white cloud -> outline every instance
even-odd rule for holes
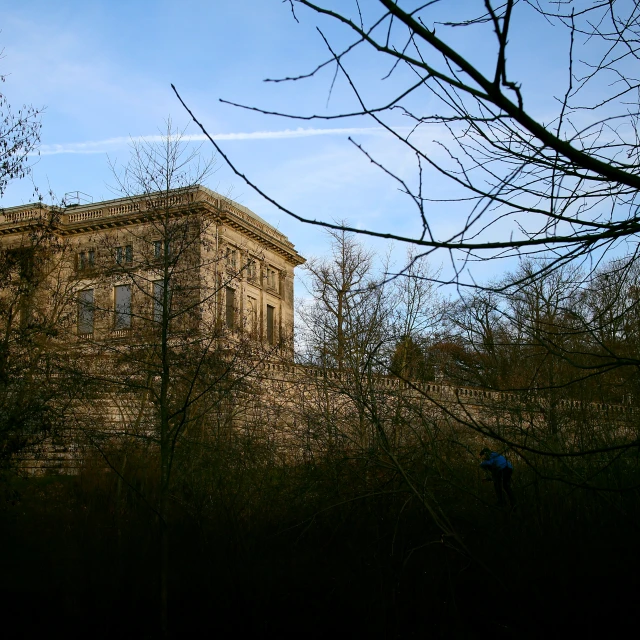
[[[268,140],[313,137],[311,136],[352,135],[383,135],[387,132],[381,127],[363,127],[359,128],[300,128],[275,131],[266,131],[212,134],[212,138],[217,141]],[[149,136],[125,137],[116,137],[103,140],[72,143],[48,144],[41,145],[40,150],[41,155],[73,154],[83,154],[102,153],[134,143],[140,142],[155,143],[164,141],[167,137],[160,135],[153,135]],[[200,142],[208,140],[203,134],[183,135],[181,139],[186,142]]]

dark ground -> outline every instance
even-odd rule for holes
[[[214,494],[195,495],[190,489],[175,497],[170,528],[171,551],[170,623],[173,637],[382,638],[491,638],[610,637],[636,626],[640,587],[636,494],[602,497],[547,487],[542,497],[521,486],[519,508],[511,514],[466,494],[461,496],[443,488],[439,500],[473,556],[472,560],[451,546],[418,504],[392,489],[362,500],[309,489],[309,480],[291,473],[248,493],[217,486]],[[156,520],[139,497],[123,489],[109,473],[89,471],[80,476],[21,479],[6,475],[2,483],[0,582],[2,618],[11,638],[60,637],[68,638],[158,637],[158,533]],[[481,497],[491,502],[491,486],[483,485]]]

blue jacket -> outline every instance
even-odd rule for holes
[[[488,459],[481,462],[480,465],[483,468],[492,472],[502,471],[506,468],[513,469],[512,465],[505,457],[501,455],[496,452],[491,452],[491,453]]]

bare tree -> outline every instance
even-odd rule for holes
[[[325,366],[336,367],[338,371],[360,369],[359,364],[370,350],[378,348],[375,337],[367,334],[385,320],[375,316],[375,298],[379,298],[381,292],[375,290],[376,283],[373,273],[373,254],[357,242],[351,233],[329,231],[332,243],[331,256],[323,259],[315,258],[308,260],[304,268],[308,273],[308,289],[313,297],[311,302],[301,308],[300,312],[304,327],[304,341],[312,359]]]
[[[405,277],[393,279],[391,283],[392,292],[389,312],[394,338],[393,353],[390,359],[390,372],[415,380],[433,379],[434,373],[433,368],[427,361],[427,350],[434,343],[441,332],[444,318],[445,302],[437,293],[433,280],[438,277],[424,256],[416,257],[414,248],[408,250],[406,260]]]
[[[42,110],[29,105],[24,105],[16,112],[12,108],[5,95],[0,92],[0,199],[4,194],[8,184],[11,180],[25,178],[30,172],[29,156],[37,151],[40,140],[41,123],[40,118]],[[0,75],[0,82],[5,83],[6,75]],[[0,60],[4,56],[0,50]]]
[[[239,311],[239,301],[225,304],[224,295],[251,265],[230,254],[221,242],[216,215],[204,210],[198,198],[200,186],[213,173],[213,160],[203,161],[198,149],[190,148],[169,121],[158,142],[133,142],[130,161],[122,168],[113,166],[117,191],[125,201],[120,205],[140,214],[138,223],[97,234],[94,274],[80,272],[85,288],[92,291],[88,304],[79,299],[79,324],[89,320],[85,342],[93,353],[86,376],[94,382],[84,397],[89,404],[96,403],[96,395],[109,393],[110,414],[119,414],[118,430],[107,424],[103,435],[87,427],[84,432],[103,454],[109,466],[127,483],[126,454],[128,443],[141,443],[152,458],[158,456],[157,492],[143,497],[158,518],[161,553],[160,562],[161,625],[164,633],[168,633],[170,546],[169,539],[172,487],[178,461],[189,463],[179,452],[207,439],[207,431],[221,422],[230,426],[228,418],[238,407],[233,397],[246,386],[247,374],[261,362],[260,345],[250,331],[245,331]],[[108,440],[115,438],[121,445],[113,457]],[[93,322],[102,329],[93,334]]]
[[[455,274],[446,281],[473,284],[465,270],[471,260],[554,251],[554,264],[597,255],[638,232],[636,192],[640,185],[636,128],[638,114],[637,83],[632,66],[637,57],[638,3],[595,2],[587,6],[577,2],[480,2],[454,6],[436,1],[427,3],[380,0],[364,4],[355,2],[339,10],[307,0],[289,0],[295,20],[316,16],[331,19],[353,37],[349,45],[336,49],[320,31],[328,50],[327,58],[306,74],[277,81],[306,82],[328,67],[345,78],[357,105],[352,111],[324,114],[275,113],[252,105],[237,106],[298,120],[329,120],[367,116],[415,156],[417,187],[410,186],[393,167],[372,156],[354,140],[356,147],[398,185],[421,221],[421,233],[413,237],[399,236],[389,228],[350,231],[413,243],[429,253],[443,249],[451,254]],[[514,77],[508,62],[520,43],[511,35],[512,24],[529,20],[536,25],[538,40],[564,38],[566,83],[556,96],[555,114],[540,121],[527,91],[527,78]],[[361,54],[368,51],[372,64],[380,64],[379,103],[368,102],[356,73],[350,72],[350,57]],[[459,228],[449,236],[436,236],[433,222],[443,209],[461,202],[467,207]],[[440,201],[429,198],[429,180],[447,180],[454,190],[450,200]],[[478,61],[462,46],[459,32],[474,34],[474,51],[492,52],[493,65]],[[304,218],[280,203],[280,209],[305,222],[341,229],[344,225]],[[433,136],[443,149],[442,155],[429,152]],[[249,181],[239,169],[237,173],[268,198],[267,190]],[[530,74],[536,59],[527,56]],[[415,105],[430,105],[427,113]]]
[[[18,242],[4,243],[0,251],[0,420],[0,465],[14,464],[16,454],[38,443],[58,425],[59,417],[51,400],[61,394],[63,386],[59,377],[62,353],[60,335],[66,323],[66,302],[69,298],[69,291],[61,274],[64,264],[65,243],[54,233],[56,209],[36,203],[30,220],[25,222]],[[16,111],[0,91],[0,199],[4,194],[10,181],[27,177],[31,171],[30,158],[37,150],[40,140],[42,110],[26,104]],[[6,75],[0,75],[0,83],[6,82]],[[2,222],[13,222],[2,214]],[[56,257],[51,256],[52,246],[56,248]]]
[[[305,114],[274,112],[252,105],[235,105],[275,116],[307,121],[368,117],[415,158],[415,176],[412,182],[402,177],[399,169],[372,155],[358,141],[352,141],[367,163],[371,161],[406,194],[408,210],[414,209],[422,228],[416,236],[400,236],[388,228],[356,230],[343,224],[306,218],[269,197],[268,190],[246,178],[214,140],[210,140],[238,175],[287,214],[307,223],[414,244],[422,256],[446,252],[452,267],[433,280],[500,291],[501,282],[477,283],[473,271],[475,261],[545,256],[530,263],[534,267],[519,274],[530,282],[570,263],[581,264],[587,278],[607,251],[634,251],[638,226],[636,191],[640,184],[637,134],[638,86],[633,65],[638,55],[639,3],[595,2],[586,6],[578,2],[476,2],[454,7],[450,3],[383,0],[363,4],[355,2],[339,10],[310,0],[290,0],[289,6],[296,20],[323,18],[333,21],[352,40],[338,49],[320,32],[328,51],[326,59],[304,74],[276,81],[308,82],[329,68],[344,79],[357,106],[347,112]],[[509,61],[522,51],[523,43],[512,34],[513,24],[528,21],[535,27],[537,39],[563,43],[566,53],[564,86],[554,88],[555,111],[542,122],[527,83],[534,74],[547,73],[528,55],[527,77],[516,77]],[[351,56],[368,53],[372,65],[380,65],[379,102],[370,102],[357,70],[351,71]],[[597,368],[635,367],[638,362],[613,348],[603,353]],[[463,212],[459,227],[448,235],[436,235],[436,219],[448,210]],[[429,184],[435,180],[449,184],[451,197],[438,200],[430,196]],[[575,340],[553,347],[572,362],[581,356],[570,351]],[[473,35],[473,48],[466,47],[465,34]],[[433,138],[441,152],[431,153]],[[472,53],[483,50],[482,61]],[[191,114],[205,133],[207,129]]]
[[[68,242],[56,233],[57,210],[37,204],[33,210],[38,215],[26,221],[0,253],[0,394],[0,466],[22,466],[37,463],[40,447],[45,447],[44,455],[52,456],[51,446],[65,430],[65,407],[78,388],[78,382],[70,374],[73,353],[69,346],[69,333],[73,320],[70,313],[75,297],[73,284],[68,277],[68,261],[71,253]]]
[[[446,417],[479,438],[516,450],[533,466],[536,455],[565,460],[595,461],[589,475],[570,477],[577,487],[599,488],[589,480],[620,457],[637,450],[639,441],[629,413],[607,429],[608,415],[596,412],[585,381],[604,374],[633,378],[639,361],[621,342],[598,338],[606,316],[600,311],[590,314],[582,307],[586,286],[604,258],[627,251],[634,262],[638,231],[637,192],[640,185],[637,126],[639,111],[636,65],[638,57],[639,3],[513,0],[458,3],[382,0],[336,5],[308,0],[288,0],[294,20],[330,21],[342,31],[339,46],[319,30],[328,55],[306,73],[273,81],[307,83],[327,71],[342,79],[353,97],[353,109],[315,113],[277,112],[259,106],[222,102],[276,117],[318,122],[367,117],[415,159],[413,178],[351,139],[366,164],[373,163],[406,197],[407,211],[412,211],[421,227],[415,235],[399,235],[391,226],[398,212],[389,213],[381,227],[360,229],[302,214],[270,196],[268,188],[247,176],[212,138],[211,142],[236,174],[281,211],[304,223],[412,244],[420,256],[447,257],[451,266],[432,281],[483,290],[491,294],[466,306],[470,342],[457,335],[431,347],[443,365],[464,374],[467,380],[504,394],[504,413],[461,410],[455,413],[436,397],[430,396]],[[527,75],[516,76],[514,61],[526,45],[513,28],[517,22],[534,25],[536,40],[563,43],[565,80],[545,95],[546,114],[541,116],[528,82],[536,70],[541,78],[548,72],[525,50]],[[589,408],[571,415],[574,426],[588,418],[593,438],[530,439],[525,428],[560,424],[559,408],[580,395]],[[480,284],[473,271],[477,261],[532,258],[515,277]],[[582,268],[582,283],[572,283],[572,300],[554,301],[550,291],[535,290],[536,282],[548,287],[556,271],[563,274]],[[539,390],[539,401],[508,408],[514,397],[508,390],[529,387]],[[460,214],[458,227],[439,234],[436,221],[444,213]],[[621,317],[635,318],[637,294],[622,295]],[[447,185],[449,195],[434,199],[429,186],[433,181]],[[367,56],[366,80],[351,59]],[[208,133],[175,88],[176,94],[203,133]],[[555,415],[538,412],[546,395]],[[372,67],[379,71],[380,83],[372,88]]]

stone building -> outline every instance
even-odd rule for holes
[[[12,282],[29,279],[35,271],[46,272],[32,292],[23,286],[19,303],[6,317],[20,313],[20,323],[29,323],[29,314],[50,304],[61,308],[60,319],[67,324],[67,336],[89,341],[132,340],[162,320],[163,302],[172,318],[172,329],[179,331],[214,326],[227,326],[229,336],[242,331],[266,345],[292,345],[293,325],[294,268],[305,261],[283,234],[245,207],[200,185],[187,188],[93,203],[77,203],[62,208],[31,204],[0,210],[0,249],[4,256],[14,256]],[[8,288],[3,285],[2,295],[6,297]],[[47,249],[37,252],[39,243]]]

